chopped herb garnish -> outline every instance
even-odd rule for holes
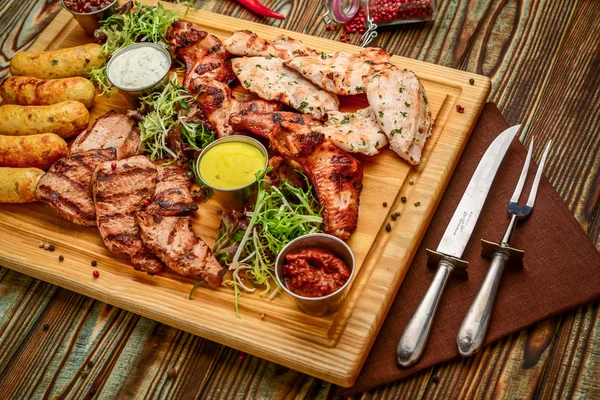
[[[308,105],[308,103],[304,101],[303,101],[297,109],[302,112]]]

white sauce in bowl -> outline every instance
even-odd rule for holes
[[[160,81],[168,71],[170,66],[170,61],[163,52],[151,46],[141,46],[118,55],[113,59],[107,72],[109,80],[116,86],[126,89],[138,89],[147,87]]]

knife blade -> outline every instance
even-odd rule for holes
[[[427,249],[428,260],[429,264],[438,264],[438,269],[430,286],[410,321],[405,328],[396,348],[397,362],[401,367],[407,367],[415,363],[423,353],[437,307],[447,281],[451,273],[456,270],[466,272],[467,264],[461,257],[473,231],[495,177],[497,171],[507,151],[509,146],[521,125],[515,125],[500,133],[486,151],[479,163],[448,225],[436,251]]]

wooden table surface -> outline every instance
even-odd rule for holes
[[[0,398],[83,397],[122,398],[330,398],[336,396],[336,387],[327,383],[110,306],[0,267]],[[493,84],[489,100],[495,102],[510,124],[523,123],[522,139],[526,144],[534,134],[539,144],[554,139],[545,173],[595,245],[600,248],[600,2],[593,0],[556,1],[552,0],[440,0],[437,20],[430,24],[405,26],[381,30],[376,43],[392,53],[490,76]],[[598,303],[540,323],[490,346],[473,358],[439,365],[410,378],[363,394],[362,398],[468,398],[474,397],[531,398],[600,398],[600,321]],[[58,0],[0,0],[0,77],[7,73],[10,57],[27,48],[61,8]],[[337,38],[341,31],[326,31],[322,18],[324,2],[307,0],[267,0],[263,2],[287,16],[285,21],[262,20],[230,0],[195,1],[195,7],[328,38]],[[533,155],[539,161],[541,147]]]

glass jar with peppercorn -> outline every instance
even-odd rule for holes
[[[342,24],[349,40],[349,34],[358,33],[362,35],[361,40],[363,46],[367,45],[376,35],[377,26],[385,26],[434,20],[436,15],[436,0],[326,0],[325,5],[326,12],[324,18],[328,28],[332,22]]]

